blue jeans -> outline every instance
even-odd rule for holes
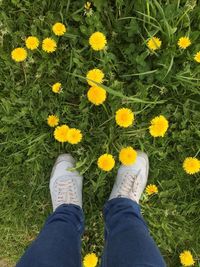
[[[140,213],[140,208],[138,204],[130,199],[122,198],[116,198],[107,202],[104,208],[105,225],[105,246],[102,258],[102,267],[162,267],[166,266],[164,261],[156,245],[150,235],[146,224]],[[18,263],[16,267],[82,267],[81,252],[81,238],[84,228],[83,212],[81,208],[72,204],[63,204],[48,218],[42,230],[37,238],[27,250]]]

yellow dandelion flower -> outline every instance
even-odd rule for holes
[[[165,134],[169,126],[168,120],[162,115],[158,116],[157,116],[151,120],[151,125],[149,127],[150,134],[154,137],[164,137]]]
[[[84,6],[85,9],[88,10],[91,8],[91,2],[86,2],[86,4]]]
[[[183,164],[183,168],[187,174],[191,174],[191,175],[199,172],[200,170],[200,160],[196,159],[198,158],[192,157],[188,157],[184,160]]]
[[[146,194],[150,196],[151,195],[159,193],[158,192],[158,187],[156,185],[152,184],[151,184],[147,186],[145,190]]]
[[[99,168],[105,171],[110,171],[115,165],[115,161],[112,155],[110,154],[105,154],[101,155],[98,159],[97,164]]]
[[[90,253],[88,254],[84,257],[83,264],[84,267],[96,267],[98,262],[98,258],[95,253]]]
[[[98,86],[93,82],[89,80],[92,80],[101,84],[103,82],[104,74],[100,69],[93,69],[89,71],[88,72],[86,76],[87,79],[91,79],[86,81],[88,82],[88,84],[92,86]]]
[[[122,148],[119,154],[119,160],[120,160],[122,164],[126,165],[130,165],[134,163],[136,160],[137,156],[137,152],[136,150],[129,146],[129,147]]]
[[[178,46],[183,49],[185,49],[191,45],[191,42],[189,38],[185,36],[186,37],[183,37],[179,38],[178,42]]]
[[[162,41],[157,37],[152,37],[152,39],[151,37],[147,43],[148,48],[154,51],[160,48],[162,43]]]
[[[103,50],[105,47],[107,43],[107,42],[106,38],[104,34],[100,32],[96,32],[92,34],[89,39],[89,43],[93,50],[98,51]]]
[[[124,127],[128,127],[132,125],[134,120],[134,114],[131,109],[125,108],[119,108],[121,109],[117,110],[115,117],[116,122],[119,126]]]
[[[62,90],[62,86],[60,82],[58,82],[52,85],[52,91],[55,93],[60,93]]]
[[[65,31],[66,33],[66,28],[64,24],[59,22],[55,23],[52,27],[52,31],[53,31],[55,35],[60,36],[64,35]]]
[[[200,51],[199,51],[195,54],[194,59],[196,62],[200,63]]]
[[[56,41],[54,39],[50,38],[45,38],[42,43],[42,48],[45,52],[50,53],[54,52],[56,50],[57,46]]]
[[[183,251],[180,255],[179,257],[180,259],[181,264],[184,266],[192,266],[196,263],[195,262],[192,255],[190,251]]]
[[[102,88],[97,86],[93,86],[88,90],[87,94],[88,100],[92,103],[96,105],[99,105],[103,103],[106,99],[106,90],[105,90]]]
[[[68,131],[67,135],[67,139],[70,144],[75,144],[79,143],[82,139],[82,134],[80,130],[75,128],[70,128]]]
[[[50,127],[54,127],[58,125],[59,121],[59,118],[55,115],[49,115],[47,119],[47,122]]]
[[[19,48],[14,48],[16,49],[12,50],[11,55],[12,59],[17,62],[21,62],[25,60],[27,57],[27,52],[24,48],[18,47]]]
[[[26,38],[25,43],[27,48],[31,50],[34,50],[38,48],[39,44],[39,39],[37,37],[33,36],[28,36],[30,37]]]
[[[68,141],[67,136],[68,130],[69,132],[69,127],[66,125],[60,125],[62,126],[57,126],[54,131],[54,138],[58,141],[64,143],[62,142],[66,142]]]

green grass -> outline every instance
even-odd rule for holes
[[[84,16],[84,2],[66,0],[54,1],[50,0],[42,1],[13,0],[0,2],[0,110],[1,114],[0,143],[1,154],[0,185],[0,259],[7,260],[13,265],[40,230],[46,218],[52,211],[48,186],[51,169],[55,159],[61,152],[70,152],[77,160],[78,169],[84,176],[84,208],[86,220],[86,230],[83,240],[83,255],[94,250],[100,257],[103,246],[103,227],[102,208],[111,191],[119,163],[111,173],[104,173],[97,169],[96,163],[98,156],[108,151],[117,157],[120,147],[127,145],[146,151],[150,158],[150,168],[149,183],[155,183],[159,188],[159,194],[148,199],[144,198],[141,203],[144,216],[148,223],[151,232],[170,267],[180,267],[179,254],[184,250],[191,250],[196,260],[196,266],[200,266],[200,211],[200,175],[189,176],[182,170],[182,162],[186,156],[198,156],[200,141],[200,115],[199,111],[200,65],[193,60],[194,54],[200,50],[200,8],[195,1],[167,1],[139,0],[93,1],[93,16]],[[44,37],[52,36],[51,25],[60,20],[68,26],[67,34],[59,39],[57,51],[51,55],[46,54],[40,49],[36,52],[30,52],[27,61],[22,64],[14,63],[9,56],[13,48],[24,45],[24,37],[35,34],[41,41]],[[52,113],[58,114],[62,122],[81,129],[84,134],[83,142],[76,146],[61,145],[54,140],[52,130],[46,125],[46,117]],[[105,89],[109,91],[108,98],[104,105],[96,107],[89,103],[86,96],[88,86],[83,78],[92,67],[100,67],[105,73]],[[149,121],[155,116],[163,113],[168,119],[170,126],[165,138],[153,139],[148,132]],[[135,110],[136,118],[134,126],[128,129],[119,129],[114,122],[115,111],[123,105]],[[92,51],[88,45],[88,37],[96,30],[104,32],[108,40],[108,51],[99,53]],[[153,35],[160,37],[163,46],[155,53],[150,53],[144,42]],[[178,37],[189,35],[193,43],[185,52],[177,48]],[[52,94],[50,85],[58,81],[63,84],[63,93],[58,95]]]

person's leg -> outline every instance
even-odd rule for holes
[[[148,158],[144,153],[139,152],[136,161],[133,165],[127,167],[125,166],[121,166],[118,172],[117,178],[108,202],[106,204],[104,210],[105,224],[106,222],[105,231],[105,244],[104,253],[102,259],[102,267],[162,267],[166,266],[158,248],[150,235],[146,224],[140,212],[139,201],[141,195],[146,185],[149,167]]]
[[[63,204],[57,208],[55,212],[48,218],[45,225],[37,238],[27,250],[17,265],[17,267],[56,267],[54,266],[65,267],[67,266],[72,267],[76,267],[81,266],[81,236],[83,229],[83,214],[81,209],[79,206],[68,204]]]
[[[124,198],[116,198],[107,202],[105,206],[104,213],[106,225],[105,233],[105,237],[106,241],[103,259],[103,267],[143,267],[161,267],[166,266],[162,257],[155,243],[150,235],[147,227],[140,213],[140,208],[138,204],[130,199]]]
[[[66,170],[74,166],[74,160],[69,154],[65,154],[60,156],[59,156],[53,169],[50,182],[50,188],[54,212],[47,220],[42,230],[37,238],[27,250],[18,263],[16,267],[81,267],[81,237],[84,227],[82,205],[82,178],[77,171],[73,172]]]

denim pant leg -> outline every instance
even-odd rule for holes
[[[30,246],[22,257],[18,263],[16,267],[82,267],[81,254],[81,236],[83,232],[84,227],[83,218],[83,213],[82,209],[78,206],[71,204],[63,204],[57,208],[55,212],[48,218],[42,230],[39,235],[36,239]]]
[[[140,209],[139,205],[135,202],[129,199],[125,198],[116,198],[107,202],[104,209],[105,224],[105,244],[104,253],[102,259],[102,267],[165,267],[166,265],[160,252],[155,243],[150,235],[146,224],[140,213]]]

